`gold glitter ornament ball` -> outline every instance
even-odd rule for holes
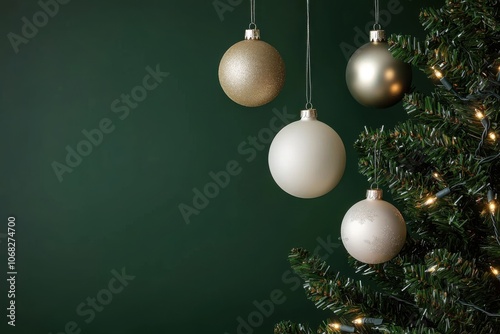
[[[350,59],[346,69],[346,82],[351,95],[361,104],[368,107],[381,108],[387,108],[399,102],[410,88],[412,79],[412,73],[410,65],[394,58],[388,50],[388,44],[385,40],[385,35],[383,30],[376,30],[371,32],[370,42],[357,49]]]
[[[285,65],[280,55],[276,49],[267,43],[260,40],[259,31],[256,29],[248,29],[246,32],[245,40],[239,42],[230,47],[223,56],[220,62],[218,73],[220,84],[224,92],[230,99],[239,104],[248,107],[256,107],[261,106],[270,102],[279,94],[284,84],[285,78]]]

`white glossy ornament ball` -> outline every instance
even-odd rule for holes
[[[268,161],[271,174],[277,184],[286,192],[296,197],[303,198],[316,198],[329,192],[338,184],[342,177],[345,169],[346,159],[345,147],[339,135],[330,127],[317,119],[316,109],[302,110],[301,120],[292,123],[283,128],[274,138],[269,151]]]
[[[230,47],[225,53],[220,61],[218,73],[220,85],[225,93],[230,99],[239,104],[248,107],[257,107],[268,103],[278,96],[283,86],[285,79],[285,65],[279,53],[274,47],[267,43],[260,40],[260,34],[258,29],[248,29],[245,36],[245,40],[239,42]]]
[[[407,231],[405,222],[403,217],[396,207],[382,199],[382,190],[377,189],[367,191],[367,199],[361,201],[352,206],[344,216],[341,227],[341,238],[344,245],[349,254],[359,261],[369,264],[377,264],[389,261],[397,255],[405,244]]]

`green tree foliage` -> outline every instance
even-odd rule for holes
[[[293,249],[289,257],[292,268],[305,282],[306,295],[319,309],[332,311],[332,320],[326,320],[316,333],[340,333],[340,325],[351,326],[358,333],[500,333],[500,277],[495,269],[500,269],[500,238],[497,230],[498,210],[495,206],[496,194],[500,192],[500,32],[500,0],[447,0],[441,9],[427,8],[420,11],[420,20],[427,34],[423,42],[409,36],[394,35],[389,39],[390,49],[395,57],[411,64],[426,74],[437,86],[430,96],[416,91],[406,95],[402,103],[410,118],[390,130],[365,130],[354,145],[360,154],[359,164],[361,173],[372,183],[377,170],[378,184],[389,191],[405,217],[410,232],[403,250],[391,261],[378,265],[368,265],[349,258],[356,271],[375,282],[376,289],[369,288],[360,281],[344,277],[331,269],[329,265],[302,249]],[[283,322],[275,326],[275,334],[309,334],[313,331],[305,325]],[[383,318],[383,324],[356,324],[352,321],[361,318]],[[375,170],[373,151],[380,146],[380,160]],[[436,199],[436,194],[447,187],[451,192],[447,195]]]

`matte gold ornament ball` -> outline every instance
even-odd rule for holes
[[[245,36],[245,40],[239,42],[230,47],[223,56],[220,62],[218,73],[220,84],[224,92],[230,99],[239,104],[248,107],[256,107],[261,106],[270,102],[278,96],[284,84],[285,78],[285,65],[278,51],[272,46],[260,39],[259,31],[256,29],[248,29]]]
[[[361,104],[368,107],[381,108],[387,108],[399,102],[410,88],[412,79],[412,73],[410,65],[394,58],[388,50],[388,44],[385,40],[385,34],[383,30],[373,30],[370,35],[370,42],[362,46],[354,52],[349,61],[346,70],[346,80],[348,88],[352,96]]]

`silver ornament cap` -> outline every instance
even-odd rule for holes
[[[370,42],[386,42],[386,35],[384,30],[371,30],[370,33]]]
[[[366,195],[367,200],[382,200],[383,194],[383,190],[381,189],[368,189]]]
[[[245,35],[244,39],[247,40],[260,40],[260,30],[258,29],[246,29],[245,31]]]
[[[301,110],[301,120],[316,120],[317,118],[317,113],[316,109],[304,109],[306,110]]]

